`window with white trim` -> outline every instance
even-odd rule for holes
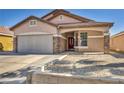
[[[36,26],[37,24],[37,20],[30,20],[29,23],[30,26]]]
[[[88,35],[87,37],[87,32],[82,32],[84,33],[80,33],[81,45],[82,46],[87,46],[87,39]]]

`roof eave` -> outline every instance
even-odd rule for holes
[[[55,27],[57,27],[57,25],[51,23],[46,21],[34,16],[30,16],[28,17],[15,25],[11,27],[10,26],[10,30],[12,30],[23,23],[27,20],[32,19],[30,18],[34,18],[42,22],[46,23]]]
[[[114,23],[106,23],[108,24],[103,24],[93,25],[81,26],[83,25],[71,26],[64,26],[66,27],[62,26],[59,26],[59,28],[73,28],[77,27],[75,28],[80,27],[103,27],[107,26],[108,27],[112,27]]]
[[[121,32],[111,36],[111,38],[118,37],[116,36],[124,35],[124,31]]]
[[[0,34],[0,35],[7,36],[13,37],[14,35],[7,34],[1,33]]]

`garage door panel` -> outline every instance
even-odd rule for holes
[[[18,36],[18,52],[35,53],[53,53],[53,39],[52,35],[30,35],[28,36]]]

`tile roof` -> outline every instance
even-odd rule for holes
[[[13,36],[15,34],[11,31],[10,31],[8,27],[0,26],[0,35]]]
[[[116,34],[111,36],[111,38],[118,37],[116,36],[124,35],[124,31],[122,31]]]
[[[48,24],[56,27],[56,25],[47,21],[41,19],[35,16],[30,16],[28,17],[15,25],[10,28],[10,30],[12,30],[18,26],[19,26],[25,22],[30,19],[36,19],[40,21]]]
[[[53,16],[47,19],[44,19],[48,21],[57,16],[60,14],[64,14],[64,15],[72,17],[79,20],[83,22],[93,21],[95,21],[84,17],[73,14],[70,12],[63,9],[56,9],[51,12],[40,18],[43,19],[48,16],[52,14],[53,14]]]
[[[69,27],[85,27],[98,26],[107,26],[107,25],[111,27],[113,24],[114,23],[102,22],[88,22],[82,23],[84,22],[81,22],[77,23],[71,23],[63,24],[59,24],[60,29],[61,28],[66,27],[64,28]]]

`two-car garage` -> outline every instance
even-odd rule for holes
[[[31,34],[25,35],[27,34],[23,35],[18,35],[17,38],[17,52],[26,53],[53,53],[53,36],[50,34],[37,34],[31,35],[33,34],[29,35]]]

